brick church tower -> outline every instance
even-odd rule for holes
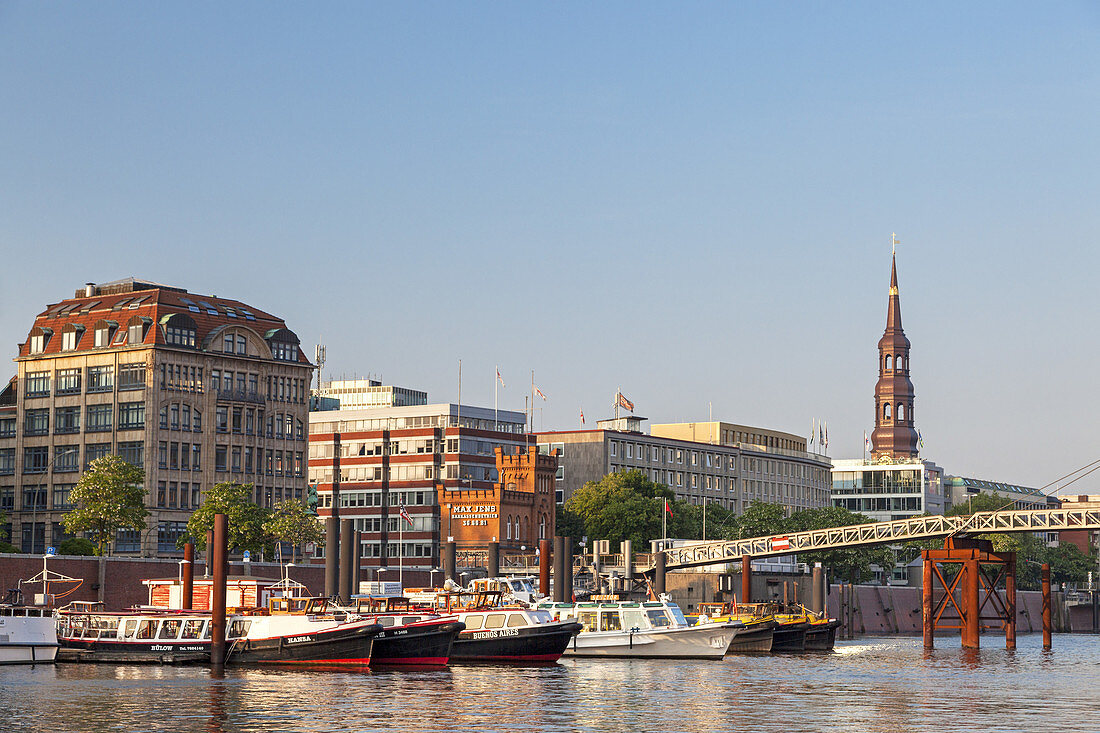
[[[910,369],[910,342],[903,332],[896,268],[896,254],[892,258],[892,266],[887,319],[884,333],[878,343],[879,359],[879,376],[875,393],[876,411],[875,428],[872,434],[872,459],[909,459],[918,457],[918,435],[914,425],[913,409],[914,387],[909,377]]]

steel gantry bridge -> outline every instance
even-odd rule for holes
[[[832,549],[846,549],[863,546],[988,533],[1040,532],[1070,530],[1100,530],[1100,509],[1054,509],[981,512],[966,516],[930,516],[791,533],[783,535],[724,541],[707,542],[664,550],[665,569],[669,570],[740,561],[747,556],[753,559]]]

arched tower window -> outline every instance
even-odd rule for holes
[[[904,363],[905,359],[902,355],[898,355],[896,361],[896,367],[898,371],[902,371],[904,368]]]
[[[886,355],[885,360],[885,367],[884,367],[886,371],[890,371],[892,368],[892,359],[891,355]]]
[[[904,403],[898,403],[897,408],[897,420],[902,423],[905,419],[906,412]]]
[[[891,419],[891,405],[892,404],[888,403],[884,405],[883,414],[883,419],[887,420]]]

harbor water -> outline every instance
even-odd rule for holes
[[[726,657],[722,661],[572,660],[541,667],[455,666],[438,670],[338,672],[334,671],[229,669],[219,678],[203,667],[68,665],[0,668],[0,717],[4,730],[61,733],[69,731],[183,732],[262,731],[616,731],[948,731],[1100,731],[1100,637],[1057,635],[1051,652],[1041,650],[1041,635],[1020,636],[1018,650],[1005,651],[1003,638],[986,635],[981,651],[962,650],[958,638],[937,639],[938,648],[926,654],[918,638],[841,640],[832,653]]]

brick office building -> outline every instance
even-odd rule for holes
[[[115,553],[177,554],[176,540],[208,487],[220,482],[255,483],[255,501],[266,506],[284,498],[304,498],[307,406],[312,367],[299,347],[299,339],[281,319],[235,300],[190,294],[181,288],[128,279],[99,285],[89,284],[39,313],[15,360],[19,371],[0,396],[0,509],[10,517],[13,543],[26,552],[41,552],[65,538],[60,519],[71,508],[70,493],[83,470],[96,458],[113,453],[144,469],[150,522],[144,531],[121,531],[116,538]]]

